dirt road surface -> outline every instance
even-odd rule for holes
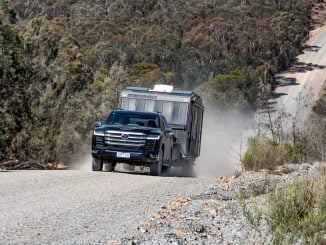
[[[317,99],[322,86],[326,79],[326,26],[315,29],[315,30],[311,32],[310,37],[305,46],[303,53],[297,57],[297,59],[293,66],[287,71],[276,76],[276,78],[278,85],[274,93],[274,99],[270,100],[272,114],[274,118],[283,113],[290,115],[287,120],[283,120],[283,129],[287,131],[291,129],[293,119],[295,119],[297,126],[301,126],[304,121],[309,114],[310,111],[313,104]],[[263,114],[258,120],[262,121],[267,120]]]
[[[211,178],[154,177],[138,174],[96,172],[76,170],[64,171],[0,171],[0,244],[90,244],[103,243],[107,244],[112,240],[119,240],[124,236],[124,232],[134,228],[133,225],[142,220],[146,220],[164,204],[178,196],[186,196],[199,193],[215,181]],[[283,110],[294,115],[298,112],[297,116],[299,121],[303,121],[312,103],[317,97],[321,87],[326,78],[326,27],[321,27],[312,32],[304,53],[299,56],[297,62],[289,71],[278,75],[279,85],[275,92],[275,98],[271,101],[272,109],[277,113]],[[286,124],[290,126],[290,120]]]
[[[208,185],[212,183],[213,179],[205,178],[154,177],[146,175],[119,173],[98,172],[71,170],[69,171],[30,171],[0,172],[0,244],[59,244],[81,244],[108,243],[108,241],[123,237],[124,231],[132,229],[132,225],[156,212],[162,205],[176,196],[180,196],[199,193]]]

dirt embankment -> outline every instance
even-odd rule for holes
[[[271,192],[277,188],[281,188],[295,181],[313,178],[319,176],[326,167],[326,163],[314,163],[316,164],[288,165],[282,166],[272,171],[263,170],[258,172],[246,172],[237,177],[222,177],[216,180],[216,183],[210,186],[206,191],[193,196],[185,196],[175,199],[162,207],[157,214],[152,216],[152,218],[138,223],[134,227],[120,242],[123,244],[145,244],[212,244],[254,244],[272,244],[273,237],[269,227],[265,219],[256,224],[251,223],[243,209],[239,195],[241,191],[248,213],[256,211],[258,207],[267,206],[264,202],[267,193]],[[294,244],[300,244],[301,240],[299,238]]]

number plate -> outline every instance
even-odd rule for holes
[[[130,158],[130,153],[121,152],[117,152],[117,157],[120,158]]]

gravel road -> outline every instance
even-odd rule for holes
[[[45,244],[72,244],[107,243],[111,240],[117,240],[132,229],[132,225],[158,211],[162,205],[178,196],[190,195],[199,193],[215,180],[208,178],[153,177],[141,174],[113,173],[73,170],[69,171],[4,171],[0,172],[0,244]]]
[[[274,92],[274,99],[270,100],[271,107],[272,114],[276,117],[281,114],[285,113],[290,115],[286,120],[283,116],[283,128],[287,130],[291,129],[293,118],[296,117],[297,126],[301,126],[311,110],[312,106],[317,99],[320,91],[326,79],[326,26],[323,26],[311,31],[309,40],[306,43],[303,53],[298,56],[294,65],[285,72],[278,74],[276,78],[278,85]],[[258,120],[264,123],[267,119],[265,113],[260,113],[260,118],[258,115]]]

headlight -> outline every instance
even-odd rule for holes
[[[105,136],[104,131],[97,131],[95,129],[93,134],[96,136]]]
[[[146,139],[151,140],[159,140],[161,136],[162,135],[150,135],[146,137],[148,138]]]

